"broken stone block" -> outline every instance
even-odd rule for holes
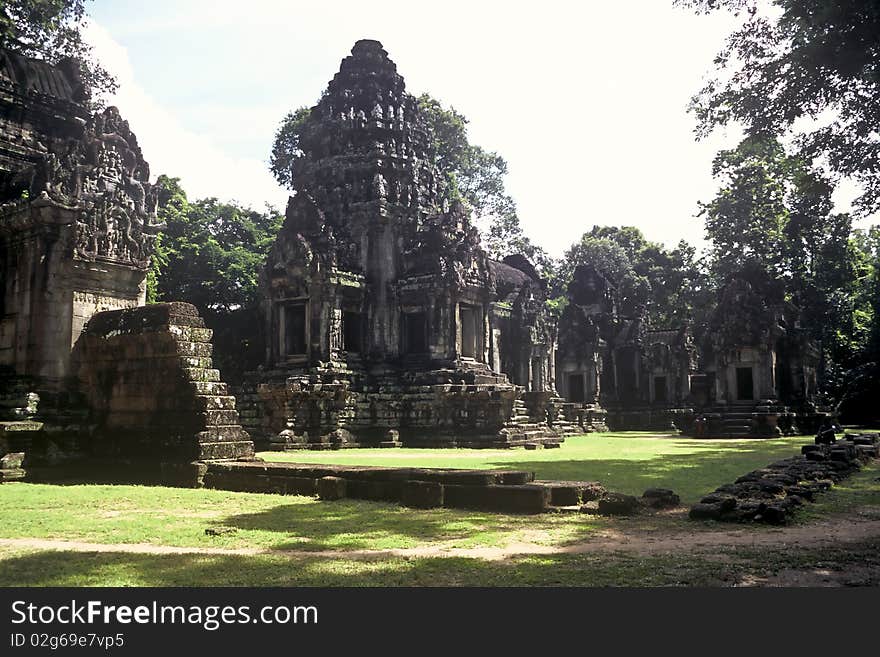
[[[693,506],[689,512],[689,517],[692,519],[705,520],[719,520],[722,514],[722,504],[719,502],[712,502],[710,503],[702,502]]]
[[[636,515],[641,509],[641,504],[637,497],[613,492],[605,495],[598,503],[598,513],[601,515]]]
[[[322,477],[317,480],[317,492],[319,499],[326,501],[338,500],[346,497],[347,481],[342,478],[330,476]]]
[[[17,469],[21,467],[25,457],[25,452],[12,452],[0,457],[0,469]]]
[[[662,488],[649,488],[643,493],[642,500],[644,504],[652,508],[661,509],[672,508],[677,507],[680,503],[680,497],[671,490]]]

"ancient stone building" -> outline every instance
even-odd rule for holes
[[[692,431],[709,435],[752,434],[771,436],[800,431],[814,433],[821,418],[816,407],[820,355],[818,347],[800,326],[798,309],[784,299],[781,287],[758,273],[747,269],[731,277],[720,291],[719,298],[703,348],[702,369],[705,378],[695,405],[699,410],[700,421]]]
[[[506,445],[550,440],[557,443],[554,370],[555,329],[544,311],[544,288],[530,264],[521,257],[495,263],[487,257],[465,207],[454,199],[436,167],[432,138],[415,98],[406,92],[403,79],[378,41],[358,41],[312,112],[302,132],[286,221],[269,255],[262,279],[267,346],[264,370],[250,375],[244,391],[249,430],[272,438],[277,447],[373,444],[441,444]]]
[[[0,367],[19,376],[39,379],[41,387],[57,388],[69,373],[69,353],[87,319],[97,311],[143,305],[145,294],[144,280],[158,229],[155,220],[156,194],[149,182],[149,170],[133,133],[114,107],[92,115],[82,106],[81,84],[73,67],[54,67],[7,52],[0,52],[0,296]]]
[[[210,335],[187,305],[154,306],[148,311],[133,311],[145,303],[145,281],[159,228],[156,216],[157,193],[136,138],[115,107],[90,113],[76,62],[63,62],[56,67],[0,49],[0,434],[3,450],[27,455],[27,460],[57,461],[60,455],[110,455],[172,461],[250,456],[253,446],[237,422],[234,399],[225,394],[210,363]],[[91,317],[119,310],[126,321],[113,325],[113,314],[93,324],[87,340],[81,336]],[[110,441],[117,441],[116,449],[102,449]]]
[[[640,314],[625,316],[618,311],[614,285],[591,267],[577,267],[568,291],[568,303],[559,322],[558,388],[566,399],[565,416],[578,419],[583,430],[602,428],[584,419],[604,414],[611,430],[676,430],[707,437],[750,436],[772,436],[814,431],[823,415],[816,412],[817,375],[819,364],[819,348],[798,324],[798,309],[785,302],[779,287],[748,269],[731,278],[719,293],[719,301],[703,340],[695,345],[689,326],[666,329],[648,328]]]
[[[619,311],[615,286],[591,266],[580,266],[575,269],[567,294],[568,301],[559,322],[558,387],[567,401],[566,414],[573,419],[577,414],[581,428],[587,431],[603,430],[608,426],[614,429],[667,429],[672,426],[674,414],[689,403],[690,377],[696,366],[694,349],[686,328],[671,330],[649,330],[640,315],[625,316]]]

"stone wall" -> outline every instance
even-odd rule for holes
[[[91,427],[90,451],[93,456],[130,458],[175,462],[221,459],[247,459],[253,457],[253,443],[240,425],[235,400],[212,365],[211,331],[206,328],[195,307],[186,303],[162,303],[131,309],[98,313],[90,319],[74,349],[73,367],[80,389],[89,406]]]

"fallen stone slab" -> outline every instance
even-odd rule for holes
[[[680,503],[680,497],[670,489],[660,488],[649,488],[642,494],[642,503],[647,506],[652,508],[659,509],[676,508]]]

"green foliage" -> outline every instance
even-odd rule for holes
[[[81,30],[86,18],[85,0],[4,0],[0,5],[0,46],[24,55],[56,64],[69,60],[77,67],[84,83],[84,100],[99,105],[96,99],[91,98],[92,91],[112,93],[117,87],[116,80],[92,56],[92,48],[82,40]]]
[[[302,154],[299,144],[301,132],[312,110],[307,107],[300,107],[285,116],[276,132],[270,157],[270,170],[280,185],[292,189],[297,164]]]
[[[151,274],[154,280],[151,296],[154,300],[179,300],[191,302],[204,312],[227,313],[254,304],[258,299],[258,276],[267,253],[280,227],[282,219],[276,212],[268,211],[263,213],[231,203],[221,203],[213,198],[189,202],[178,180],[161,174],[156,182],[160,187],[158,216],[166,225],[157,249]]]
[[[617,288],[619,310],[626,315],[640,314],[644,310],[649,324],[660,329],[679,325],[706,310],[707,297],[711,297],[707,279],[696,257],[695,249],[683,241],[671,252],[659,244],[647,241],[639,229],[632,227],[595,226],[566,251],[558,265],[553,285],[553,294],[563,295],[577,265],[591,265],[609,279]]]
[[[801,322],[822,345],[828,359],[829,374],[838,365],[849,364],[865,346],[865,297],[866,255],[860,251],[863,238],[851,239],[851,221],[849,215],[833,213],[832,184],[826,177],[807,165],[801,157],[788,154],[775,138],[747,137],[736,149],[720,152],[714,161],[713,172],[723,185],[713,200],[701,205],[712,250],[711,270],[717,285],[722,285],[730,275],[741,270],[745,263],[758,267],[772,280],[779,281],[784,287],[786,298],[801,309]]]
[[[837,174],[856,177],[865,189],[858,206],[865,215],[880,210],[880,177],[877,166],[880,148],[875,131],[880,123],[880,75],[878,67],[880,52],[880,5],[874,0],[677,0],[677,4],[705,13],[721,8],[743,14],[745,23],[729,37],[714,61],[717,73],[692,100],[691,108],[698,120],[698,135],[705,136],[718,126],[740,122],[751,135],[794,135],[800,155],[808,162],[821,156]]]

